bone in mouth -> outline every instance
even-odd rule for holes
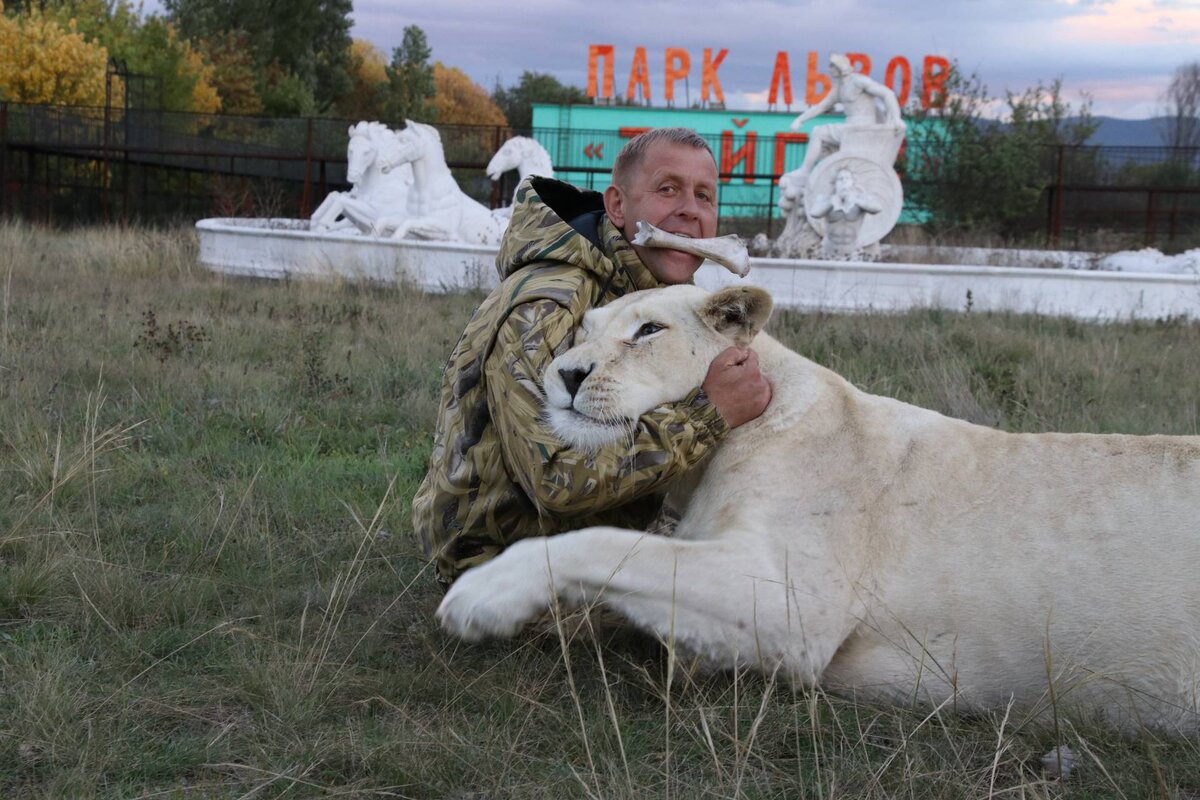
[[[748,252],[742,240],[735,234],[711,238],[691,238],[670,233],[662,230],[647,222],[638,220],[633,243],[640,246],[664,248],[688,253],[708,259],[723,266],[740,277],[744,277],[748,274],[750,267]]]

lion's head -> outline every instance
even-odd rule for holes
[[[767,321],[773,305],[769,294],[755,287],[731,287],[711,294],[690,284],[636,292],[587,313],[575,336],[574,346],[551,362],[543,377],[547,420],[559,438],[575,447],[596,448],[627,435],[639,416],[665,403],[680,400],[703,382],[711,362],[720,352],[733,345],[747,346]]]

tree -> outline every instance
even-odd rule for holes
[[[1173,148],[1200,147],[1200,61],[1192,61],[1177,68],[1166,92],[1166,118],[1162,134],[1162,138],[1165,145]]]
[[[162,0],[169,18],[191,42],[211,41],[229,33],[242,33],[250,46],[254,64],[260,75],[260,93],[266,106],[272,106],[266,95],[291,97],[291,101],[275,107],[294,107],[302,97],[310,97],[316,110],[323,113],[331,108],[336,100],[350,89],[350,24],[351,0]],[[296,81],[304,85],[305,91],[297,91]]]
[[[438,122],[445,124],[507,126],[508,122],[504,114],[484,89],[475,83],[462,70],[435,62],[433,69],[435,89],[434,105]]]
[[[436,91],[433,75],[433,67],[428,63],[431,52],[422,29],[415,25],[405,27],[401,45],[394,49],[391,62],[386,68],[389,84],[384,104],[384,115],[393,126],[399,126],[406,119],[430,122],[436,120],[436,110],[432,102]]]
[[[577,87],[565,85],[549,74],[524,70],[517,85],[506,89],[497,84],[492,93],[492,98],[510,123],[515,129],[527,131],[532,127],[532,104],[543,103],[564,105],[577,104],[585,104],[591,102],[584,90]]]
[[[337,101],[336,108],[340,116],[358,120],[378,120],[383,114],[383,103],[388,87],[387,61],[382,53],[372,44],[365,40],[356,38],[352,42],[350,59],[351,89]]]
[[[259,92],[259,75],[253,60],[246,34],[234,30],[214,38],[200,42],[198,46],[212,66],[211,80],[221,99],[223,112],[230,114],[255,114],[263,111],[263,102]]]
[[[0,15],[0,99],[29,103],[103,106],[106,92],[106,74],[108,54],[104,46],[89,41],[71,25],[64,26],[35,9],[16,14]]]
[[[1041,221],[1035,218],[1043,192],[1054,178],[1055,145],[1080,145],[1096,130],[1088,101],[1076,112],[1063,100],[1061,79],[1017,93],[1008,92],[1004,101],[1007,111],[1004,119],[988,115],[996,104],[976,75],[965,76],[953,65],[942,104],[931,109],[911,111],[903,166],[907,199],[926,215],[926,226],[935,232],[971,228],[1013,237]]]
[[[45,14],[64,27],[73,24],[84,37],[103,46],[109,55],[123,64],[131,74],[153,77],[161,91],[151,98],[134,98],[134,102],[158,105],[160,98],[163,109],[177,111],[215,112],[222,107],[221,99],[211,80],[212,67],[201,53],[180,37],[174,27],[161,16],[152,15],[143,19],[130,0],[47,0],[43,4]]]
[[[317,102],[309,85],[299,76],[283,67],[277,62],[273,62],[264,69],[260,88],[263,110],[266,114],[274,116],[310,116],[316,114],[318,110]]]

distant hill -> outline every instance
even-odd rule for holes
[[[1142,120],[1130,120],[1096,116],[1095,121],[1099,124],[1096,132],[1086,141],[1086,145],[1101,146],[1142,146],[1157,147],[1164,146],[1161,133],[1164,128],[1165,117],[1161,117]]]

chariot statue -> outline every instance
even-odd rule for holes
[[[802,112],[790,125],[793,130],[840,104],[846,116],[843,122],[817,126],[812,130],[802,166],[781,176],[779,207],[786,221],[782,235],[770,245],[769,254],[780,257],[860,259],[878,258],[878,243],[896,225],[903,203],[903,190],[893,166],[904,139],[906,127],[894,92],[865,75],[855,73],[845,55],[833,54],[829,64],[833,87],[823,100]],[[850,209],[851,195],[858,199]],[[853,239],[847,238],[853,227]]]

